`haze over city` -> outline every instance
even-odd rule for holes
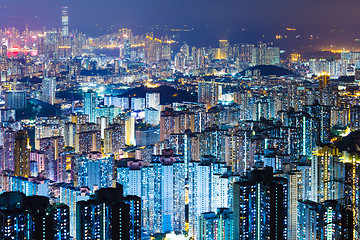
[[[31,1],[17,0],[3,0],[0,4],[0,27],[7,27],[14,26],[24,30],[27,25],[31,30],[46,28],[60,27],[59,21],[60,15],[59,8],[66,5],[70,7],[71,21],[71,28],[79,30],[91,36],[113,32],[117,29],[125,27],[133,27],[140,35],[155,25],[181,27],[185,25],[194,29],[194,34],[185,37],[186,40],[199,44],[212,44],[216,41],[223,38],[239,42],[254,42],[262,40],[274,41],[277,34],[287,34],[286,28],[293,28],[298,30],[284,45],[295,48],[294,40],[298,44],[309,46],[311,44],[306,41],[310,35],[319,36],[320,40],[316,44],[334,44],[340,47],[358,47],[354,40],[360,37],[360,18],[357,13],[360,8],[360,3],[349,1],[322,0],[318,1],[292,1],[278,0],[274,2],[265,0],[247,1],[240,1],[226,0],[220,2],[216,0],[204,1],[162,1],[158,0],[150,1],[100,1],[96,0],[60,1],[35,0]],[[294,39],[295,35],[300,35],[301,39]],[[206,38],[200,38],[205,33]],[[213,27],[208,30],[208,26]]]

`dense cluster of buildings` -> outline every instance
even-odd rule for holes
[[[130,29],[122,29],[117,33],[94,38],[69,30],[68,10],[65,6],[62,10],[62,28],[49,31],[26,31],[22,33],[13,28],[0,32],[2,38],[0,111],[0,239],[160,239],[176,235],[197,240],[282,239],[360,239],[359,191],[360,88],[356,80],[358,71],[358,54],[354,52],[343,53],[341,59],[331,62],[321,60],[295,61],[303,75],[278,76],[277,72],[265,75],[259,70],[237,74],[247,66],[281,65],[279,48],[264,43],[230,45],[227,40],[220,40],[218,48],[199,48],[177,43],[170,37],[157,38],[151,33],[135,37]],[[85,52],[98,48],[119,47],[118,57]],[[355,75],[352,81],[333,81],[334,76],[348,76]],[[17,46],[22,53],[14,54]],[[188,99],[180,98],[187,93]]]

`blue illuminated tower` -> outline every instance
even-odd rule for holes
[[[273,169],[270,167],[256,169],[248,173],[247,176],[234,184],[234,204],[233,208],[234,212],[234,239],[254,239],[258,240],[267,239],[286,239],[287,235],[287,181],[286,179],[273,176]]]
[[[89,116],[89,120],[91,123],[95,123],[96,119],[95,120],[96,114],[95,116],[96,99],[97,97],[95,92],[88,90],[90,91],[85,92],[85,98],[84,109],[84,113],[88,115]]]

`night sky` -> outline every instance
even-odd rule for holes
[[[299,32],[314,33],[314,34],[327,33],[334,29],[340,32],[347,32],[348,36],[360,33],[360,1],[354,0],[176,0],[73,0],[69,1],[61,0],[0,0],[0,27],[16,26],[23,29],[26,23],[32,29],[38,29],[45,25],[47,27],[60,27],[61,6],[69,6],[70,22],[70,29],[77,29],[91,35],[108,32],[113,32],[120,27],[130,27],[138,25],[153,24],[185,25],[204,24],[222,26],[217,29],[239,29],[244,27],[253,33],[264,34],[275,34],[287,27],[297,28]],[[219,31],[218,37],[232,37]],[[112,24],[114,29],[109,29]]]

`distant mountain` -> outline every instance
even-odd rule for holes
[[[278,77],[282,76],[293,75],[295,74],[291,71],[285,68],[272,65],[260,65],[252,67],[246,69],[239,73],[237,74],[240,76],[245,76],[245,73],[248,71],[252,71],[253,74],[255,70],[259,70],[260,72],[260,76],[267,76],[274,75]]]
[[[163,105],[170,104],[174,102],[181,102],[186,101],[193,102],[197,102],[197,94],[195,93],[191,93],[187,91],[183,90],[178,90],[172,87],[166,86],[160,86],[156,88],[148,88],[144,86],[143,86],[131,89],[120,96],[125,97],[137,97],[144,98],[146,97],[146,93],[155,92],[160,93],[160,104]]]

